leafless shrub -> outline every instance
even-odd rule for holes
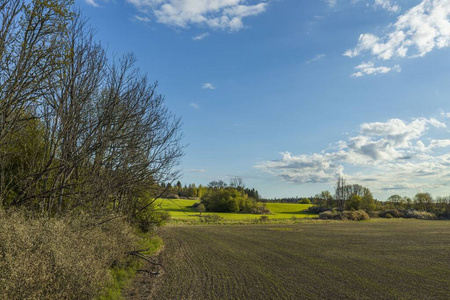
[[[326,220],[339,220],[340,218],[340,216],[338,212],[334,211],[325,211],[319,214],[319,219]]]
[[[224,219],[218,215],[214,214],[206,214],[201,216],[200,221],[203,223],[218,223]]]
[[[358,221],[369,220],[370,218],[368,214],[363,210],[359,210],[355,211],[345,211],[340,214],[340,218],[341,220]]]
[[[319,219],[328,220],[339,220],[356,221],[369,220],[370,218],[368,214],[364,211],[362,210],[359,210],[355,211],[344,211],[340,213],[339,212],[327,211],[323,212],[319,214]]]
[[[384,218],[401,218],[405,217],[405,211],[401,210],[386,210],[384,211],[380,211],[379,213],[379,217]]]
[[[136,242],[136,236],[132,233],[132,228],[119,219],[115,219],[100,226],[89,226],[86,221],[92,222],[92,216],[79,215],[61,218],[35,219],[27,217],[24,213],[16,212],[6,213],[0,209],[0,299],[93,299],[110,279],[109,269],[125,259],[125,252],[130,250]]]
[[[436,215],[432,213],[421,211],[411,210],[407,210],[404,215],[405,215],[405,218],[412,218],[419,219],[432,220],[437,219]]]

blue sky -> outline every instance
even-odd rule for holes
[[[189,144],[182,162],[183,183],[207,184],[211,180],[227,180],[232,176],[243,177],[247,186],[257,188],[264,197],[310,196],[325,190],[332,190],[338,175],[344,175],[350,183],[358,183],[371,189],[376,197],[383,200],[395,193],[411,196],[420,191],[427,191],[436,196],[450,195],[450,0],[307,0],[301,1],[285,0],[77,0],[76,4],[97,31],[97,37],[113,56],[133,52],[137,56],[140,69],[159,82],[159,92],[165,95],[168,107],[183,120],[184,143]]]

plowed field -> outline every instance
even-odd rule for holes
[[[450,299],[450,221],[394,220],[377,220],[369,222],[317,222],[293,225],[183,226],[171,226],[162,228],[160,233],[166,245],[161,258],[165,265],[166,272],[152,282],[152,293],[143,296],[149,299]]]

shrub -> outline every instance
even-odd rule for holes
[[[326,220],[339,220],[340,218],[340,217],[339,213],[330,211],[325,211],[319,214],[319,219]]]
[[[259,221],[264,222],[268,222],[269,221],[269,217],[265,215],[263,217],[262,215],[259,219]]]
[[[252,213],[257,214],[271,214],[271,212],[267,207],[266,203],[256,205],[252,210]]]
[[[309,213],[315,214],[319,214],[326,211],[331,211],[334,209],[332,208],[326,207],[312,206],[308,208],[307,211]]]
[[[407,210],[404,215],[405,215],[405,218],[410,218],[421,219],[430,220],[437,219],[436,215],[432,213],[421,211],[411,210]]]
[[[341,220],[358,221],[369,220],[370,218],[368,214],[363,210],[359,210],[355,211],[345,211],[340,214],[340,216]]]
[[[299,200],[298,203],[301,204],[311,204],[311,202],[309,198],[303,198]]]
[[[247,194],[241,192],[235,189],[229,188],[223,188],[221,189],[210,189],[202,198],[202,203],[206,206],[207,211],[216,212],[240,212],[251,213],[256,206],[256,202],[253,198],[249,198]]]
[[[0,209],[0,299],[93,299],[106,286],[111,279],[110,269],[132,263],[132,259],[126,257],[125,252],[130,250],[138,242],[138,237],[133,233],[133,229],[120,218],[107,217],[110,221],[97,226],[89,226],[92,222],[92,216],[85,215],[71,216],[56,218],[30,218],[20,212],[5,212]],[[102,221],[96,220],[96,225]]]
[[[358,210],[356,211],[344,211],[340,213],[333,211],[326,211],[319,214],[319,219],[326,220],[341,220],[356,221],[369,220],[370,218],[368,214],[364,211],[362,210]]]
[[[379,218],[379,212],[375,211],[369,211],[368,214],[370,218]]]
[[[379,216],[383,218],[407,218],[424,219],[429,220],[438,219],[437,215],[432,213],[423,211],[419,211],[412,209],[409,209],[405,210],[386,210],[379,213]]]
[[[357,195],[353,195],[349,201],[346,201],[346,205],[345,206],[347,210],[359,210],[362,202],[362,198],[361,197]]]
[[[200,221],[204,223],[217,223],[223,220],[223,218],[218,215],[214,214],[209,214],[201,216]]]
[[[205,205],[201,203],[195,206],[196,209],[200,214],[206,211]]]
[[[401,218],[405,217],[404,211],[400,210],[387,210],[379,212],[379,217],[384,218]]]
[[[450,219],[450,211],[440,211],[436,214],[439,219]]]

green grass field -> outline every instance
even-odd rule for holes
[[[158,199],[155,203],[157,208],[168,211],[174,220],[194,220],[198,219],[198,213],[196,209],[191,206],[198,201],[194,200],[176,199]],[[308,209],[311,205],[305,204],[272,203],[267,203],[267,206],[272,213],[273,214],[267,216],[271,219],[287,219],[295,217],[296,218],[310,218],[315,217],[318,215],[305,213],[304,210]],[[206,212],[203,214],[212,214],[217,215],[226,220],[250,220],[259,219],[262,215],[235,213],[216,213]]]
[[[293,225],[247,225],[225,226],[168,226],[161,228],[159,233],[164,240],[165,248],[160,257],[167,272],[152,281],[153,291],[144,299],[337,299],[449,299],[450,291],[450,222],[403,219],[378,219],[367,222],[311,222]]]

